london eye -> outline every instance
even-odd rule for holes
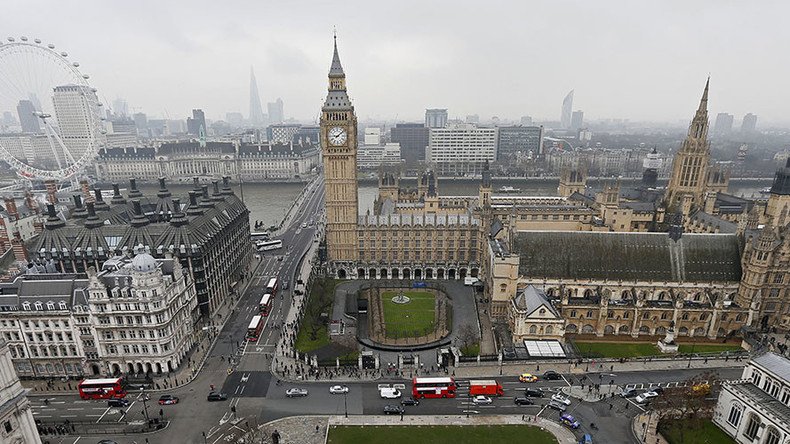
[[[8,37],[5,41],[0,42],[0,111],[18,116],[18,124],[6,125],[0,133],[0,156],[20,177],[29,181],[50,180],[61,182],[73,180],[89,165],[106,142],[105,120],[103,106],[89,82],[89,76],[80,72],[78,63],[70,60],[67,52],[60,51],[52,44],[43,43],[38,39]]]

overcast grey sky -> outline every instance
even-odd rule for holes
[[[0,17],[0,29],[3,35],[37,37],[71,53],[108,103],[118,96],[126,98],[130,106],[149,115],[183,118],[195,107],[203,108],[209,118],[224,118],[225,112],[238,111],[249,115],[249,68],[254,65],[263,106],[281,96],[287,116],[313,120],[318,114],[326,87],[326,75],[330,64],[333,25],[337,27],[340,54],[348,79],[349,91],[360,117],[422,120],[425,107],[448,107],[452,118],[478,113],[482,118],[530,116],[558,120],[563,96],[575,88],[575,109],[583,109],[586,118],[628,118],[635,120],[687,121],[692,117],[707,75],[711,75],[710,111],[735,113],[736,123],[747,111],[759,115],[761,127],[771,121],[788,122],[790,59],[788,55],[790,2],[786,1],[506,1],[311,1],[122,1],[4,0]]]

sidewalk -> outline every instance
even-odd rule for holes
[[[652,444],[668,444],[664,437],[659,434],[656,429],[658,424],[658,415],[647,413],[636,415],[632,423],[632,430],[635,437],[637,437],[639,443]]]

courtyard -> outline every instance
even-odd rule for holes
[[[382,293],[382,302],[386,327],[386,334],[388,338],[420,337],[433,331],[435,326],[436,306],[436,299],[434,295],[428,292],[420,291],[408,291],[402,292],[409,299],[409,303],[397,303],[392,300],[401,292],[386,291]]]

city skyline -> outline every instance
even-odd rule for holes
[[[690,118],[684,113],[707,74],[712,76],[711,113],[724,112],[739,116],[754,112],[764,124],[787,123],[775,87],[789,70],[778,58],[767,55],[780,51],[780,36],[757,45],[752,35],[768,26],[778,34],[787,33],[777,20],[788,7],[774,2],[774,13],[738,8],[733,4],[699,3],[690,9],[676,2],[645,6],[638,12],[655,18],[645,23],[628,3],[610,2],[605,8],[573,3],[533,5],[535,13],[527,14],[526,6],[498,4],[473,14],[462,8],[448,10],[431,4],[418,15],[406,4],[384,24],[370,19],[377,11],[365,11],[357,18],[336,15],[329,4],[319,4],[295,14],[291,4],[272,9],[266,29],[257,27],[255,20],[261,10],[253,5],[238,7],[234,14],[223,14],[226,8],[209,3],[182,16],[183,5],[167,4],[152,18],[143,8],[92,3],[90,18],[53,2],[38,3],[62,17],[68,28],[54,23],[43,32],[28,12],[28,3],[13,2],[0,22],[9,35],[27,35],[55,43],[78,60],[105,101],[124,96],[133,109],[152,115],[187,116],[192,108],[205,109],[208,118],[219,119],[227,113],[249,111],[249,65],[256,65],[262,102],[271,102],[282,96],[290,116],[306,122],[317,118],[322,96],[314,81],[323,76],[322,58],[326,36],[337,25],[338,39],[344,43],[349,71],[355,72],[355,98],[362,118],[420,121],[425,108],[448,107],[451,119],[477,113],[485,120],[493,116],[515,119],[528,114],[539,120],[555,120],[563,95],[573,87],[578,109],[584,109],[587,120],[618,117],[637,121],[676,122]],[[468,31],[500,17],[504,5],[516,16],[525,13],[523,22],[497,23],[497,35]],[[519,52],[536,53],[550,62],[540,69],[513,56]],[[95,22],[106,23],[115,31],[96,38]],[[144,12],[139,29],[121,26]],[[561,19],[563,31],[560,36],[547,34]],[[423,22],[438,15],[447,19],[429,27]],[[698,26],[701,17],[711,26]],[[759,21],[747,20],[759,13]],[[760,65],[759,73],[749,67]]]

